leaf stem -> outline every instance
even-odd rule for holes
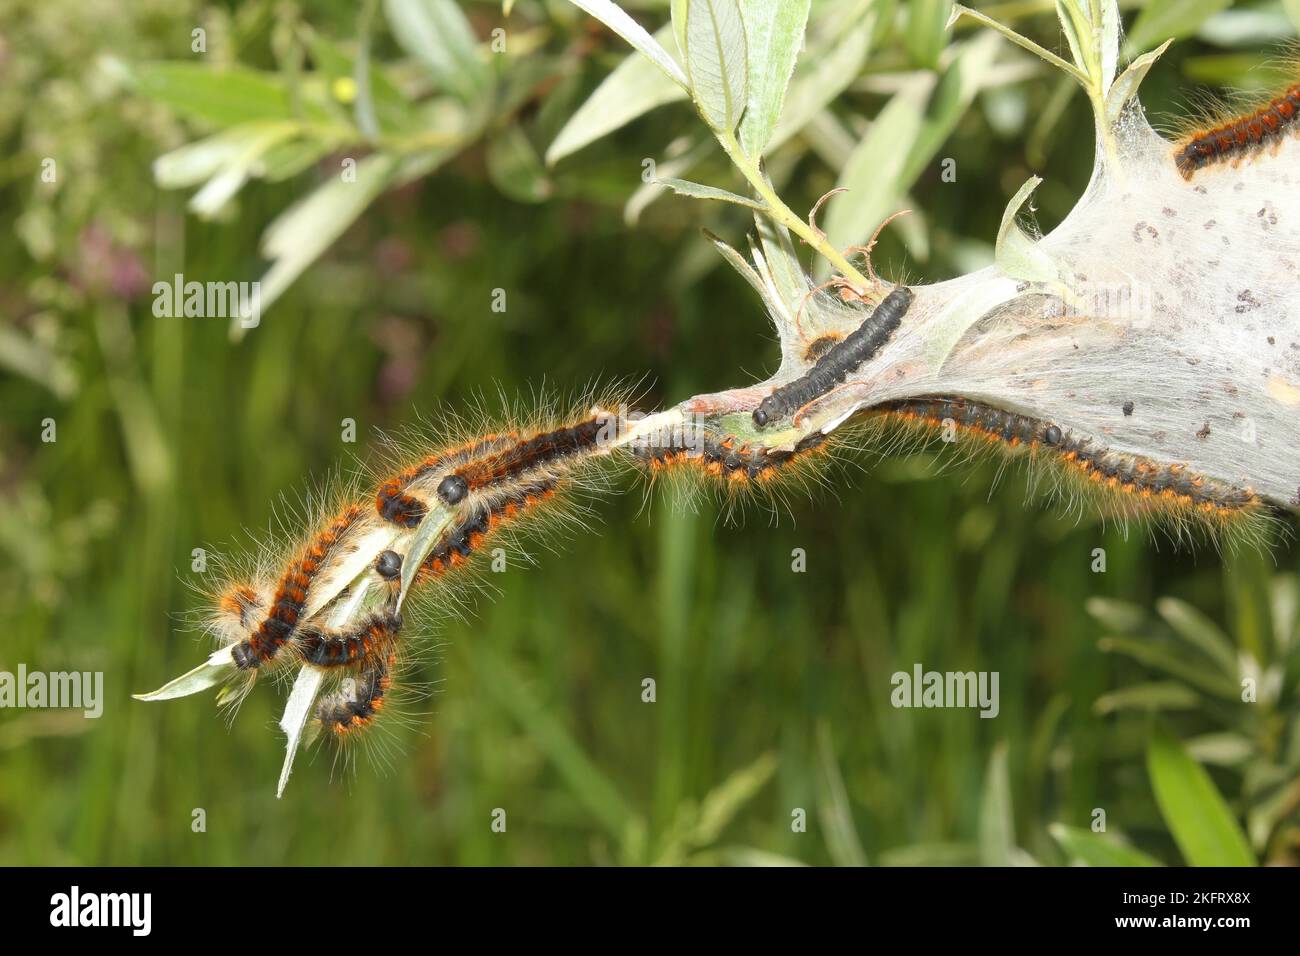
[[[843,277],[863,292],[875,285],[848,261],[846,257],[831,245],[824,234],[814,228],[785,204],[764,176],[757,162],[744,151],[733,132],[714,130],[719,142],[730,159],[764,203],[766,214],[787,228],[829,261]]]

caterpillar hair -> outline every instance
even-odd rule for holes
[[[1175,163],[1181,175],[1190,180],[1196,172],[1208,165],[1235,162],[1249,157],[1293,132],[1300,117],[1300,83],[1295,83],[1258,108],[1241,115],[1226,119],[1186,136],[1175,153]]]
[[[336,738],[369,728],[384,708],[392,683],[392,671],[396,664],[395,654],[384,658],[378,658],[349,684],[345,683],[340,689],[324,696],[317,703],[316,718],[322,728]]]
[[[402,616],[396,612],[381,612],[369,616],[346,628],[330,628],[314,625],[308,625],[300,629],[294,641],[295,650],[303,661],[314,666],[327,668],[352,666],[373,660],[378,655],[389,656],[402,627]]]
[[[1168,464],[1108,447],[1060,425],[961,398],[924,398],[886,403],[870,410],[893,420],[934,429],[948,424],[1008,449],[1024,448],[1036,460],[1058,463],[1066,468],[1061,477],[1072,477],[1108,495],[1111,509],[1122,517],[1155,516],[1172,520],[1177,531],[1184,524],[1194,524],[1214,534],[1238,527],[1253,529],[1254,519],[1266,517],[1265,501],[1251,490],[1192,472],[1181,464]]]
[[[480,505],[464,520],[447,532],[440,543],[424,560],[416,580],[422,582],[438,577],[468,561],[491,535],[509,522],[531,511],[555,494],[555,482],[541,482],[515,491],[509,497],[490,505]]]
[[[509,482],[528,481],[537,476],[551,476],[570,459],[597,451],[599,440],[610,431],[611,417],[608,413],[600,412],[578,423],[539,433],[494,452],[478,456],[457,468],[438,483],[437,492],[440,499],[448,505],[458,504],[471,493],[509,486]]]
[[[232,648],[231,655],[236,666],[243,670],[254,669],[273,659],[292,636],[307,601],[307,595],[313,580],[346,533],[364,512],[360,506],[353,505],[348,507],[332,521],[290,565],[281,579],[268,612],[252,634]]]
[[[761,402],[752,414],[755,427],[762,428],[807,405],[829,391],[876,354],[898,329],[912,301],[913,293],[908,287],[900,285],[891,291],[859,326],[842,339],[829,347],[809,370],[793,381],[776,389]]]
[[[410,487],[430,475],[448,471],[494,450],[507,448],[517,441],[517,435],[491,433],[453,450],[435,453],[384,481],[376,492],[375,503],[378,514],[386,521],[404,528],[412,528],[419,524],[429,510],[426,502],[407,492]],[[448,480],[444,477],[439,484]]]

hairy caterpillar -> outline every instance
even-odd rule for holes
[[[384,481],[377,490],[375,500],[377,513],[385,520],[405,528],[415,528],[427,513],[429,507],[425,501],[409,493],[410,487],[433,473],[442,474],[492,449],[508,447],[518,437],[512,434],[490,433],[451,451],[435,453]]]
[[[762,401],[752,414],[754,425],[762,428],[819,398],[874,356],[899,328],[913,298],[913,292],[906,286],[898,286],[890,292],[853,332],[829,347],[809,370],[797,379],[776,389]]]
[[[319,667],[346,667],[364,663],[380,655],[386,656],[398,637],[402,626],[402,616],[393,610],[371,615],[352,626],[343,628],[330,628],[312,624],[301,629],[295,640],[295,649],[303,662]]]
[[[1255,519],[1267,520],[1267,505],[1254,491],[1200,475],[1179,464],[1158,462],[1143,456],[1111,449],[1060,425],[966,399],[942,397],[895,401],[871,409],[875,415],[907,425],[938,429],[950,426],[1011,450],[1023,449],[1039,461],[1062,466],[1061,478],[1073,476],[1109,497],[1101,502],[1124,516],[1156,516],[1198,526],[1214,533],[1241,526],[1254,532]]]
[[[384,709],[393,681],[392,673],[396,663],[396,654],[377,659],[349,684],[321,698],[316,707],[315,718],[321,728],[337,738],[369,728]]]
[[[515,491],[508,497],[494,504],[480,505],[465,519],[448,532],[440,543],[422,563],[417,580],[422,581],[437,577],[467,561],[497,529],[506,523],[522,516],[555,494],[555,482],[540,482]]]
[[[253,633],[234,647],[231,652],[235,665],[244,670],[253,669],[274,658],[291,637],[304,608],[313,579],[347,532],[355,523],[362,512],[361,506],[353,505],[344,510],[320,533],[299,558],[291,563],[281,579],[269,610]]]
[[[1204,130],[1191,132],[1175,152],[1175,163],[1181,175],[1190,180],[1196,171],[1208,165],[1232,162],[1248,157],[1292,132],[1300,115],[1300,83],[1295,83],[1260,107],[1249,112],[1217,123]]]

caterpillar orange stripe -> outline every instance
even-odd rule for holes
[[[471,492],[483,490],[510,480],[526,479],[530,473],[538,472],[549,466],[596,449],[598,441],[609,428],[610,420],[606,414],[599,414],[576,424],[540,433],[501,451],[478,458],[458,468],[439,483],[436,494],[448,505],[458,504]]]
[[[233,647],[231,653],[236,666],[245,670],[255,668],[272,659],[292,636],[306,602],[307,594],[313,580],[325,561],[344,535],[362,514],[363,508],[355,505],[349,507],[336,517],[288,567],[274,595],[270,609],[253,634]]]
[[[694,467],[713,477],[734,483],[765,482],[775,477],[779,469],[799,456],[816,448],[826,441],[826,435],[815,433],[804,438],[791,450],[773,450],[759,444],[745,442],[734,436],[705,435],[698,449],[670,446],[632,446],[632,453],[653,472],[683,466]]]
[[[1279,139],[1293,129],[1300,118],[1300,83],[1296,83],[1258,109],[1192,135],[1181,146],[1175,155],[1175,164],[1184,178],[1190,179],[1196,171],[1208,165],[1229,162],[1248,155]]]
[[[378,514],[386,521],[408,528],[417,526],[428,511],[426,503],[407,492],[413,483],[439,471],[454,468],[492,450],[508,447],[518,437],[513,434],[498,434],[492,433],[452,450],[435,453],[383,482],[377,490],[375,502]]]
[[[383,709],[392,684],[392,671],[396,663],[396,655],[390,655],[385,659],[377,660],[354,680],[353,692],[349,694],[343,689],[321,698],[316,707],[316,716],[323,728],[340,737],[368,727]]]
[[[469,560],[490,535],[506,523],[520,516],[555,494],[554,483],[544,482],[525,488],[497,504],[480,506],[466,519],[448,531],[439,545],[425,558],[416,580],[423,581],[439,576]]]
[[[993,407],[959,399],[935,398],[886,403],[873,410],[937,426],[947,420],[983,436],[1013,445],[1050,448],[1065,462],[1080,471],[1090,480],[1107,488],[1132,493],[1142,499],[1173,504],[1203,512],[1226,513],[1258,507],[1262,500],[1250,490],[1192,472],[1180,464],[1165,464],[1140,456],[1112,450],[1095,444],[1089,439],[1075,435],[1055,424]]]
[[[321,667],[343,667],[355,665],[371,658],[378,652],[390,650],[401,629],[402,621],[400,613],[376,613],[350,627],[337,629],[311,625],[301,629],[295,639],[295,648],[306,663]]]

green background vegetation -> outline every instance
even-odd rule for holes
[[[288,85],[325,67],[324,37],[350,63],[362,31],[353,3],[16,0],[0,12],[0,203],[7,226],[0,238],[0,668],[103,670],[106,699],[102,720],[56,711],[0,711],[0,864],[565,864],[619,862],[996,863],[1280,861],[1300,857],[1300,725],[1296,547],[1220,557],[1027,502],[1023,479],[989,465],[938,473],[931,456],[863,463],[772,527],[760,511],[738,528],[629,493],[600,504],[600,526],[492,582],[502,593],[441,633],[440,660],[419,676],[437,688],[398,737],[393,765],[332,778],[328,754],[300,763],[283,800],[275,800],[282,688],[259,686],[228,730],[208,694],[159,705],[129,699],[196,664],[208,649],[182,620],[195,605],[191,549],[238,547],[271,523],[279,495],[291,500],[362,450],[370,436],[501,386],[511,393],[648,373],[648,405],[761,377],[777,357],[759,302],[699,236],[703,225],[739,246],[749,225],[743,210],[665,196],[629,225],[623,204],[641,185],[642,161],[702,127],[684,103],[662,107],[545,170],[536,158],[627,49],[620,40],[562,2],[463,5],[480,42],[501,24],[531,53],[484,60],[520,94],[469,125],[436,171],[383,194],[239,343],[221,319],[155,319],[149,286],[157,279],[254,280],[265,270],[258,241],[268,222],[371,146],[341,141],[278,182],[253,181],[212,221],[186,212],[193,191],[158,188],[152,160],[224,125],[145,70],[155,60],[246,65]],[[1088,104],[1047,66],[1003,43],[999,79],[942,122],[936,152],[899,184],[918,225],[890,229],[875,256],[884,274],[940,280],[987,261],[1004,204],[1032,172],[1046,177],[1035,198],[1045,230],[1065,215],[1090,174],[1092,135]],[[835,183],[852,147],[907,76],[946,68],[951,46],[978,35],[969,24],[945,32],[945,2],[835,4],[841,17],[879,17],[868,62],[827,111],[772,158],[787,203],[803,211]],[[1294,35],[1290,4],[1181,1],[1121,4],[1136,53],[1180,34],[1143,87],[1155,120],[1175,116],[1199,86],[1251,86],[1273,45]],[[1000,671],[1001,714],[892,709],[890,675],[919,661],[928,669]],[[387,31],[381,5],[369,26],[371,58],[411,103],[439,102],[437,88]],[[1024,0],[979,6],[1056,51],[1064,47],[1051,3]],[[690,178],[740,188],[715,150]],[[1262,672],[1260,704],[1237,701],[1239,675]],[[651,28],[667,21],[667,4],[639,3],[633,12]],[[1094,808],[1106,810],[1107,838],[1087,834]],[[361,442],[340,442],[342,419],[357,420]],[[956,159],[958,182],[940,182],[941,157]],[[207,29],[207,54],[189,52],[194,27]],[[808,573],[790,573],[794,547],[807,549]],[[56,158],[58,183],[40,181],[42,158]],[[642,678],[656,678],[658,702],[640,702]],[[807,833],[791,832],[792,808],[807,809]],[[490,831],[495,807],[508,810],[508,833]],[[492,289],[507,289],[508,311],[490,311]],[[44,418],[57,421],[57,443],[40,442]],[[202,807],[208,832],[191,833],[191,810]],[[1090,570],[1096,547],[1107,550],[1106,574]],[[424,112],[398,118],[419,133]]]

